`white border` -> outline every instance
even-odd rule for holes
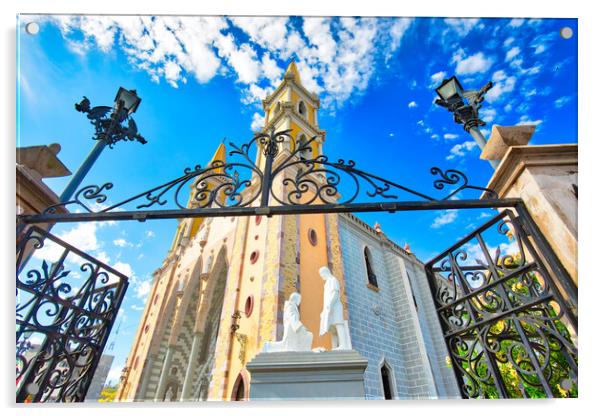
[[[388,414],[415,411],[425,414],[439,414],[459,411],[486,412],[487,416],[504,415],[522,410],[548,415],[588,413],[589,408],[597,405],[599,379],[601,373],[599,315],[600,278],[597,273],[596,254],[600,247],[600,220],[597,213],[600,202],[599,177],[600,144],[602,140],[594,125],[599,118],[602,90],[600,81],[602,25],[601,9],[595,1],[541,1],[507,0],[500,2],[457,0],[441,0],[393,2],[389,0],[345,1],[306,0],[300,1],[264,0],[229,0],[192,2],[188,0],[146,0],[142,1],[104,0],[100,2],[89,2],[61,0],[2,1],[3,54],[2,77],[1,124],[4,129],[2,175],[6,201],[11,201],[15,194],[15,91],[16,13],[162,14],[309,15],[331,15],[496,17],[579,17],[579,100],[580,189],[579,218],[581,225],[579,266],[583,277],[579,306],[582,311],[580,326],[580,396],[578,400],[503,401],[487,402],[435,401],[384,403],[366,402],[244,403],[226,406],[209,402],[200,408],[192,405],[143,407],[138,405],[116,407],[112,406],[85,407],[85,415],[123,414],[126,409],[128,414],[162,415],[166,412],[225,414],[239,413],[268,415],[285,413],[291,415],[312,413],[313,408],[326,408],[328,412],[363,413],[377,406],[378,412]],[[56,415],[82,414],[82,406],[40,406],[14,407],[14,385],[12,379],[13,348],[11,342],[3,341],[2,346],[5,365],[3,369],[3,407],[8,407],[4,414],[25,415],[33,414]],[[13,340],[14,287],[11,282],[14,240],[13,234],[5,231],[9,237],[3,238],[0,250],[6,272],[3,276],[5,340]],[[3,208],[2,230],[11,230],[14,225],[15,205],[11,203]]]

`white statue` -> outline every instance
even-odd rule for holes
[[[319,274],[325,282],[324,288],[323,309],[320,315],[320,336],[324,335],[329,332],[331,333],[333,350],[346,350],[351,349],[350,335],[348,325],[343,316],[343,306],[340,300],[340,286],[338,281],[331,272],[328,267],[324,266],[319,269]]]
[[[311,347],[313,339],[313,334],[307,330],[300,320],[299,305],[301,301],[301,295],[294,291],[290,296],[288,301],[285,302],[284,307],[283,321],[284,329],[283,337],[281,341],[273,342],[265,342],[263,349],[264,352],[290,351],[311,351]]]

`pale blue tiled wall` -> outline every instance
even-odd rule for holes
[[[419,345],[421,339],[419,326],[415,316],[409,313],[409,309],[414,307],[413,300],[409,299],[405,288],[398,256],[391,250],[383,247],[378,238],[346,218],[342,218],[340,232],[345,278],[345,286],[349,310],[349,323],[353,348],[366,357],[369,363],[365,375],[365,389],[367,399],[382,399],[383,395],[379,364],[384,356],[394,373],[398,398],[426,398],[435,396],[435,390],[425,354],[421,352]],[[379,293],[367,288],[367,279],[363,250],[367,244],[373,256],[373,268],[378,280]],[[378,315],[374,312],[375,306],[381,309]]]

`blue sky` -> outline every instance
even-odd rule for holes
[[[185,167],[206,163],[223,137],[238,144],[248,141],[262,114],[261,99],[278,84],[290,58],[296,58],[304,85],[321,96],[320,127],[327,131],[324,152],[333,159],[355,159],[358,168],[436,196],[429,171],[432,166],[464,170],[473,184],[485,186],[493,171],[488,163],[479,159],[478,148],[447,111],[433,105],[434,89],[443,78],[456,74],[466,88],[479,88],[491,79],[495,83],[480,112],[487,125],[482,131],[487,138],[491,125],[537,124],[532,144],[574,143],[577,139],[577,19],[498,19],[386,18],[373,19],[170,17],[48,17],[22,16],[18,33],[18,146],[61,143],[60,159],[74,172],[92,147],[92,128],[85,116],[72,108],[85,94],[94,105],[111,105],[119,86],[136,89],[143,100],[134,118],[149,144],[119,143],[112,149],[106,149],[83,184],[114,183],[109,198],[112,203],[181,175]],[[112,336],[114,355],[113,380],[126,360],[150,284],[150,277],[170,246],[176,223],[175,219],[140,223],[57,225],[53,232],[132,276],[132,282],[123,305],[119,337]],[[459,239],[492,214],[485,210],[386,214],[359,214],[369,224],[379,221],[385,234],[402,245],[407,242],[420,259],[425,261]],[[39,22],[42,30],[35,36],[24,33],[23,24],[32,20]],[[47,179],[46,183],[59,194],[68,178]],[[560,37],[560,28],[572,27],[574,36],[569,40]]]

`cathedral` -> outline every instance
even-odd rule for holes
[[[188,218],[180,220],[171,248],[153,276],[153,284],[123,373],[116,401],[174,401],[245,400],[249,398],[250,376],[245,366],[262,350],[265,343],[282,339],[284,303],[294,291],[302,297],[299,309],[301,321],[313,335],[312,348],[331,348],[330,334],[319,336],[324,284],[318,272],[325,265],[339,281],[343,312],[350,335],[351,347],[368,360],[364,381],[365,399],[405,399],[456,398],[460,396],[430,293],[423,265],[409,250],[390,240],[377,224],[373,228],[351,213],[240,217]],[[276,159],[290,155],[296,144],[310,143],[297,157],[310,159],[322,154],[326,133],[319,128],[317,115],[321,100],[303,86],[294,60],[289,65],[278,88],[263,101],[265,116],[263,131],[290,129],[290,138],[283,142]],[[210,162],[227,160],[225,145],[221,143]],[[264,167],[263,152],[257,151],[255,164]],[[283,193],[284,189],[273,189],[273,197]]]

